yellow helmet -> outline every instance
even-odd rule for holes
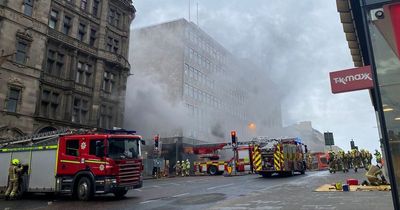
[[[13,165],[18,165],[20,163],[19,159],[13,159],[12,162]]]

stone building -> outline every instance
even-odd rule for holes
[[[255,80],[259,80],[254,72],[261,72],[256,66],[237,58],[217,41],[195,24],[184,19],[179,19],[146,27],[135,29],[131,38],[133,42],[130,55],[131,63],[135,66],[134,70],[139,74],[148,75],[154,75],[153,84],[160,84],[167,89],[168,100],[173,104],[180,101],[184,106],[181,111],[186,113],[189,119],[182,128],[180,136],[211,142],[228,140],[231,130],[237,130],[242,141],[258,134],[264,134],[273,129],[281,129],[282,125],[280,103],[279,97],[273,100],[268,95],[276,90],[273,83],[267,78],[263,79],[260,84],[256,84]],[[257,124],[257,131],[254,130]]]
[[[9,0],[0,0],[0,130],[0,138],[50,131],[66,127],[77,128],[91,128],[95,127],[108,128],[122,126],[127,77],[130,73],[130,65],[127,59],[128,54],[130,22],[134,19],[136,11],[131,0]]]

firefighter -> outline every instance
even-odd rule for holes
[[[385,177],[384,177],[381,169],[380,164],[376,165],[371,165],[371,166],[368,171],[365,175],[367,178],[370,184],[376,186],[383,184],[387,184]]]
[[[381,164],[382,160],[381,153],[376,149],[374,154],[377,164]]]
[[[368,165],[367,155],[366,150],[362,149],[360,154],[361,158],[361,160],[363,167],[367,170],[369,168]]]
[[[357,172],[358,170],[359,167],[360,169],[361,165],[361,157],[360,153],[357,149],[353,149],[352,151],[352,155],[353,161],[354,171]]]
[[[348,158],[346,153],[342,150],[339,153],[339,157],[341,165],[341,168],[344,173],[348,172]]]
[[[183,178],[186,174],[186,170],[187,170],[186,164],[184,160],[182,160],[181,167],[181,174]]]
[[[190,171],[191,165],[189,160],[187,158],[186,161],[186,169],[185,174],[186,176],[190,176]]]
[[[371,153],[367,150],[366,149],[367,156],[367,160],[368,166],[371,166],[372,164],[372,159],[373,157]]]
[[[176,177],[177,175],[178,177],[181,172],[181,165],[179,159],[176,163],[175,167],[174,165]]]
[[[350,151],[347,152],[348,165],[348,169],[349,169],[353,168],[352,159],[352,155]]]
[[[307,153],[307,168],[310,170],[314,169],[313,168],[312,164],[313,160],[313,158],[311,154],[312,153]]]
[[[23,168],[20,163],[19,159],[13,159],[9,168],[9,175],[8,173],[9,179],[7,189],[5,193],[5,199],[7,200],[16,198],[19,186],[20,183],[19,183],[22,170],[23,170]]]
[[[332,173],[336,173],[336,167],[335,152],[331,150],[329,152],[329,172]]]

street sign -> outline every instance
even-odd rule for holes
[[[334,141],[333,134],[332,132],[326,132],[324,133],[325,145],[330,146],[334,145]]]
[[[371,67],[369,66],[365,66],[363,67],[355,68],[339,71],[334,72],[330,72],[331,91],[335,94],[338,93],[353,91],[365,89],[372,89],[374,84],[373,84]]]

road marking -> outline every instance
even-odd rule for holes
[[[135,189],[133,190],[141,192],[143,190],[139,189]]]
[[[151,186],[155,188],[160,188],[160,186],[156,185]]]
[[[233,183],[231,183],[229,184],[216,186],[208,188],[206,189],[208,190],[212,190],[213,189],[225,187],[230,186],[235,184]]]
[[[191,193],[182,193],[184,194],[180,194],[172,196],[173,197],[179,197],[190,194]]]
[[[170,183],[171,185],[180,186],[180,184],[176,183]]]
[[[146,201],[140,202],[140,204],[143,204],[153,202],[158,200],[148,200]]]

